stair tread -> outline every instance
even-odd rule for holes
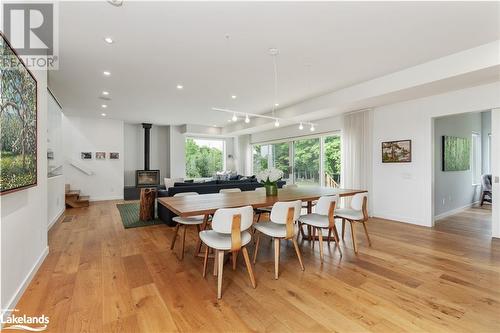
[[[87,201],[89,200],[89,196],[80,196],[77,201]]]
[[[66,196],[72,196],[79,195],[80,193],[80,191],[78,190],[74,190],[66,192]]]

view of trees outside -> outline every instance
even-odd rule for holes
[[[223,159],[224,155],[224,141],[220,140],[196,139],[187,137],[185,146],[186,158],[186,178],[203,178],[212,177],[216,172],[223,171],[224,165]]]
[[[320,185],[320,141],[319,137],[314,139],[307,139],[294,141],[294,176],[295,184],[302,185]]]
[[[341,171],[341,143],[340,136],[331,136],[324,139],[324,153],[325,155],[324,160],[325,182],[325,186],[331,187],[335,187],[335,184],[340,185]]]
[[[294,144],[294,154],[293,158],[294,164],[294,179],[296,184],[305,185],[318,185],[321,183],[320,176],[320,138],[314,138],[274,144],[258,145],[253,145],[253,170],[254,174],[269,167],[274,167],[284,171],[284,180],[290,180],[291,176],[290,145]],[[325,176],[324,185],[332,187],[340,185],[341,161],[341,142],[339,136],[324,137],[324,170]]]

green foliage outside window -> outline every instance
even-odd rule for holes
[[[223,151],[217,148],[198,145],[193,138],[187,138],[185,147],[186,149],[186,178],[203,178],[212,177],[215,173],[223,170]]]

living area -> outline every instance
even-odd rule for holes
[[[1,328],[59,332],[288,331],[389,332],[495,332],[499,330],[500,200],[500,10],[500,2],[150,2],[113,0],[88,2],[60,1],[48,7],[1,6],[9,15],[9,28],[2,27],[1,143]],[[38,11],[46,23],[53,16],[53,40],[58,44],[42,55],[27,52],[20,40],[20,10]],[[46,60],[46,66],[33,65],[32,56]],[[44,35],[31,32],[47,44]]]

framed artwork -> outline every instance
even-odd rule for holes
[[[105,159],[106,157],[106,153],[104,152],[96,152],[95,154],[95,158],[99,160]]]
[[[27,68],[1,32],[0,33],[0,60],[2,64],[0,75],[0,132],[1,136],[0,143],[1,162],[0,171],[0,194],[2,195],[35,186],[37,185],[37,82],[34,76]]]
[[[81,152],[81,159],[88,160],[88,159],[92,159],[92,153],[90,152]]]
[[[408,163],[412,162],[412,140],[400,140],[397,141],[382,142],[382,163]]]
[[[471,143],[470,139],[450,136],[442,136],[442,171],[463,171],[470,170]]]
[[[117,152],[110,152],[109,155],[110,155],[109,158],[112,159],[119,159],[119,153]]]

